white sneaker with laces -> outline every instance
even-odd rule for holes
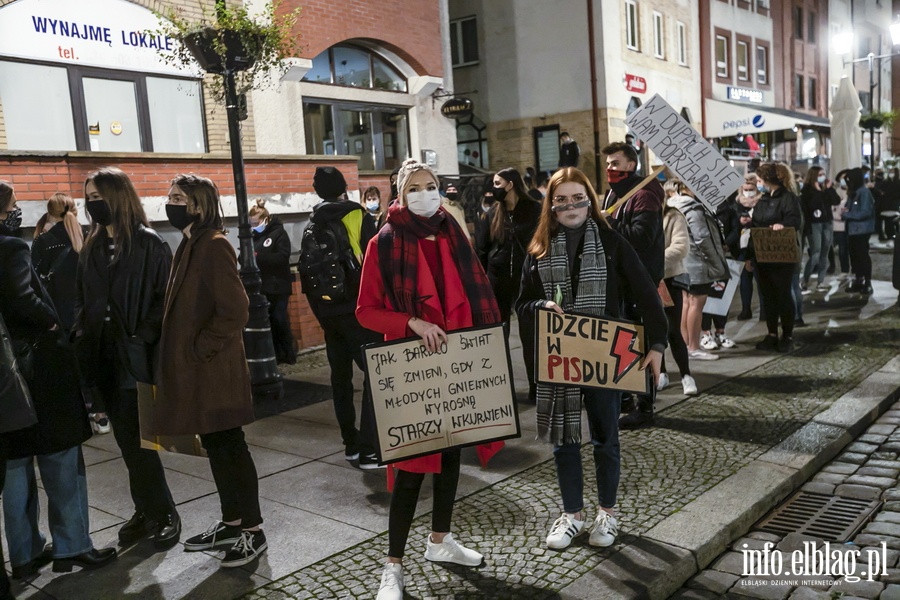
[[[601,509],[591,527],[591,532],[588,543],[592,546],[599,547],[607,547],[612,545],[615,541],[618,531],[616,518],[605,511]]]
[[[451,533],[447,533],[444,537],[442,543],[432,543],[430,534],[427,541],[427,549],[424,556],[425,559],[434,562],[444,562],[453,563],[465,566],[479,566],[483,560],[483,555],[473,550],[466,548],[458,543],[453,537]]]
[[[733,348],[735,346],[735,342],[730,338],[726,337],[724,333],[715,333],[715,339],[716,343],[722,348],[727,349]]]
[[[585,521],[576,520],[573,514],[563,513],[554,523],[547,537],[546,541],[548,548],[555,549],[563,549],[569,546],[576,537],[585,531]]]
[[[718,360],[719,356],[715,354],[710,353],[700,349],[689,351],[689,358],[696,360],[703,360],[707,361]]]
[[[700,347],[706,350],[713,350],[718,349],[719,346],[716,340],[711,333],[704,333],[701,337],[700,343]]]
[[[657,385],[657,390],[660,391],[664,390],[669,384],[670,380],[667,373],[660,373],[659,377],[659,381]]]
[[[683,394],[690,396],[697,395],[698,391],[697,385],[694,379],[691,375],[684,375],[682,378]]]
[[[402,566],[400,563],[387,563],[384,568],[379,591],[375,600],[402,600],[403,596],[404,582]]]

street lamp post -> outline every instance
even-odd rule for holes
[[[261,293],[261,279],[255,256],[248,213],[248,203],[241,138],[239,97],[236,91],[235,74],[233,69],[228,68],[222,74],[225,86],[225,98],[232,162],[238,222],[240,276],[250,302],[248,322],[244,330],[244,343],[254,400],[272,397],[280,398],[283,392],[281,377],[277,368],[268,312],[268,300]]]

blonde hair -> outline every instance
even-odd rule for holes
[[[799,194],[793,172],[785,163],[770,163],[761,164],[757,171],[758,176],[766,183],[779,185],[795,195]]]
[[[550,179],[547,188],[547,193],[543,199],[541,213],[536,230],[527,252],[537,258],[543,258],[550,250],[552,239],[558,231],[558,221],[552,209],[552,200],[559,185],[570,182],[580,184],[585,188],[586,194],[591,203],[589,217],[595,220],[602,227],[609,227],[608,223],[600,212],[598,199],[595,190],[586,175],[576,167],[565,167],[556,171]]]
[[[684,182],[677,178],[670,178],[664,183],[663,187],[667,197],[678,195],[688,195],[689,190]]]
[[[249,217],[257,217],[261,220],[269,221],[270,215],[269,211],[265,208],[266,200],[263,198],[257,198],[254,206],[249,209],[248,213]]]
[[[35,238],[44,233],[44,226],[50,217],[62,221],[74,251],[80,253],[84,245],[84,232],[77,218],[77,207],[73,199],[65,193],[58,192],[49,197],[47,205],[47,212],[41,218],[35,228]]]

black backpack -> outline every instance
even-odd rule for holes
[[[301,280],[302,292],[318,303],[335,304],[356,301],[359,287],[361,265],[352,251],[346,229],[341,221],[329,221],[324,223],[310,223],[303,232],[300,243],[300,254],[297,267]]]

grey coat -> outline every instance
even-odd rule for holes
[[[727,279],[729,275],[729,269],[725,260],[724,244],[718,223],[713,216],[708,214],[701,203],[695,199],[687,196],[676,196],[669,199],[669,203],[680,211],[687,221],[690,240],[689,252],[684,260],[684,267],[691,286],[708,284]]]

